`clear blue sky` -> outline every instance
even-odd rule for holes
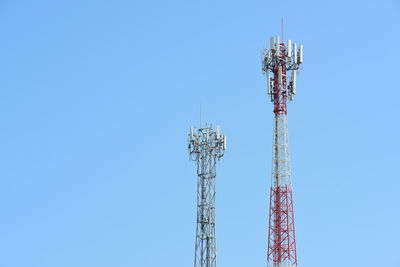
[[[271,162],[272,107],[265,94],[265,79],[261,70],[261,50],[268,45],[269,36],[279,34],[281,17],[285,17],[285,35],[304,45],[304,68],[298,78],[298,97],[289,107],[289,120],[299,267],[375,266],[400,267],[400,228],[399,121],[400,3],[396,0],[370,1],[126,1],[4,1],[0,3],[0,267],[131,267],[160,266],[185,267],[193,265],[194,252],[196,189],[195,164],[189,161],[186,148],[188,126],[198,124],[200,102],[204,109],[203,119],[221,126],[228,139],[228,151],[218,170],[217,193],[217,239],[219,267],[265,267],[268,202]]]

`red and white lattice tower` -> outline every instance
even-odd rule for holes
[[[263,71],[267,74],[268,90],[268,94],[274,106],[274,128],[273,145],[272,178],[270,192],[270,201],[269,222],[267,259],[269,267],[288,267],[297,266],[296,240],[295,233],[294,213],[291,180],[287,119],[287,105],[288,99],[292,100],[296,93],[296,73],[299,69],[303,60],[303,48],[301,44],[298,48],[297,43],[292,44],[291,40],[288,40],[287,46],[282,42],[279,41],[279,35],[270,39],[270,49],[264,50],[263,61]]]

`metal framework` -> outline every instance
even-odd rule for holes
[[[215,204],[216,190],[215,192],[216,168],[217,163],[222,158],[226,149],[226,136],[221,134],[218,125],[215,132],[211,126],[206,124],[206,127],[197,129],[190,127],[188,147],[190,158],[197,163],[197,222],[195,248],[195,252],[194,267],[216,267],[216,247],[215,224]]]
[[[272,171],[272,178],[270,192],[269,226],[268,235],[268,249],[267,256],[268,266],[275,267],[288,267],[297,266],[297,259],[295,229],[293,201],[291,182],[290,161],[288,138],[287,113],[287,99],[292,100],[296,93],[296,72],[298,71],[303,60],[302,56],[303,50],[302,45],[297,50],[297,44],[292,44],[289,39],[287,48],[283,41],[279,42],[279,36],[271,37],[270,44],[270,49],[265,50],[263,55],[262,68],[267,75],[268,89],[268,94],[274,106],[274,123]],[[292,71],[290,78],[288,80],[288,72]]]

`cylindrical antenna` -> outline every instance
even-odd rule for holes
[[[223,149],[226,150],[227,145],[226,140],[226,136],[224,135],[223,141],[224,139],[223,144]]]
[[[268,90],[268,94],[270,95],[272,94],[272,90],[271,81],[270,73],[268,70],[267,75],[267,80]]]
[[[293,70],[292,75],[292,92],[295,96],[296,92],[296,70]]]
[[[287,56],[289,59],[292,55],[292,41],[290,40],[288,40],[287,47]]]
[[[276,36],[276,54],[279,55],[279,49],[280,51],[279,46],[280,48],[279,36]]]
[[[301,64],[303,61],[303,45],[300,45],[299,54],[299,63]]]
[[[274,49],[275,41],[274,37],[270,37],[270,48],[271,50]]]

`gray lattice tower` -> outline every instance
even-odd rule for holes
[[[216,167],[217,163],[224,154],[226,147],[226,136],[221,134],[218,125],[215,132],[211,126],[206,124],[206,127],[197,129],[193,127],[190,127],[188,150],[189,150],[190,158],[197,162],[197,222],[195,248],[195,252],[194,267],[216,267],[216,247],[215,224],[215,201],[216,193],[215,189],[216,171]]]

